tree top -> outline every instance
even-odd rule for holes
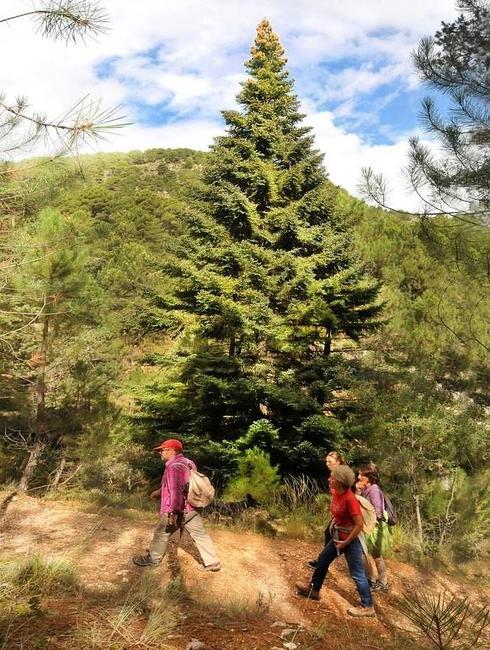
[[[278,36],[273,30],[271,25],[267,19],[263,19],[257,27],[257,33],[256,38],[250,52],[252,57],[245,63],[249,69],[254,70],[264,66],[267,63],[274,63],[282,68],[287,62],[284,49],[281,44]]]

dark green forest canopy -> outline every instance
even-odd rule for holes
[[[283,452],[270,450],[279,457],[317,459],[333,444],[368,448],[388,425],[413,412],[414,402],[427,412],[443,409],[458,447],[453,456],[468,468],[478,466],[479,444],[469,436],[461,440],[460,430],[476,430],[482,417],[486,382],[485,352],[475,339],[484,337],[484,313],[477,304],[485,262],[478,241],[457,252],[452,245],[453,223],[445,218],[423,223],[371,208],[325,181],[325,187],[349,237],[349,253],[382,286],[380,302],[385,302],[382,329],[355,343],[342,334],[335,337],[331,354],[325,357],[314,328],[301,327],[296,340],[291,338],[292,325],[272,322],[282,336],[275,348],[260,342],[230,357],[229,343],[203,336],[199,315],[182,309],[180,278],[171,275],[176,244],[189,238],[188,225],[181,215],[187,210],[189,186],[195,187],[201,176],[206,153],[162,150],[90,156],[83,160],[84,180],[68,173],[67,164],[54,173],[55,193],[38,199],[38,205],[48,202],[60,211],[84,254],[85,279],[82,317],[52,333],[56,348],[48,362],[54,369],[48,396],[48,408],[53,426],[52,444],[67,446],[72,454],[84,454],[119,437],[122,444],[132,438],[149,444],[173,431],[196,443],[194,452],[214,466],[230,462],[220,443],[238,440],[255,420],[268,420],[279,432],[279,442],[265,441],[270,446],[290,446]],[[19,301],[20,288],[16,285],[16,297],[3,291],[2,417],[9,431],[28,433],[32,425],[31,390],[39,333],[39,323],[12,333],[31,320]],[[23,261],[25,237],[31,237],[38,220],[36,214],[18,212],[14,231],[19,246],[9,247],[10,263]],[[20,262],[15,272],[31,280],[32,268]],[[312,352],[302,353],[306,340]],[[4,314],[18,309],[19,315]]]

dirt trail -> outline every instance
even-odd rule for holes
[[[77,567],[84,585],[91,589],[117,588],[122,581],[128,581],[132,574],[139,575],[142,571],[131,563],[132,554],[144,551],[150,541],[156,518],[150,522],[135,521],[124,517],[105,516],[103,509],[99,514],[89,514],[70,509],[61,503],[45,502],[27,497],[19,497],[11,504],[3,521],[0,533],[0,557],[28,557],[34,554],[73,562]],[[253,534],[214,529],[211,533],[225,568],[221,572],[213,574],[198,571],[197,556],[190,539],[185,532],[178,549],[174,547],[169,554],[171,567],[165,561],[160,571],[163,584],[180,571],[186,584],[197,599],[201,593],[209,600],[239,605],[251,604],[261,599],[270,606],[275,615],[291,620],[301,620],[302,616],[297,604],[290,600],[291,587],[277,559],[277,551],[272,540]]]
[[[373,637],[377,644],[365,647],[397,648],[397,633],[412,628],[396,609],[397,596],[423,586],[439,590],[446,589],[461,593],[461,585],[437,574],[430,574],[396,561],[389,561],[391,590],[389,595],[375,595],[378,619],[354,621],[346,615],[346,608],[357,603],[357,595],[343,560],[336,562],[323,589],[321,602],[305,601],[293,593],[294,581],[307,579],[310,575],[304,566],[306,560],[315,556],[319,546],[295,540],[274,540],[255,534],[212,528],[211,533],[224,566],[220,573],[204,573],[197,570],[196,552],[190,539],[184,535],[177,550],[175,543],[161,567],[153,570],[163,585],[179,574],[195,606],[202,600],[216,606],[217,620],[200,615],[186,623],[186,638],[198,637],[206,643],[206,650],[234,647],[251,648],[281,648],[280,628],[274,628],[274,621],[303,626],[308,629],[321,627],[322,638],[310,637],[309,644],[297,648],[342,648],[358,647],[360,640]],[[0,522],[0,559],[25,558],[34,555],[71,561],[77,568],[84,587],[92,592],[116,593],[137,580],[143,571],[131,564],[131,556],[147,548],[156,519],[150,516],[144,521],[127,517],[107,516],[103,509],[97,514],[83,513],[59,502],[48,502],[23,496],[12,501]],[[219,622],[219,610],[224,607],[227,611],[249,609],[265,614],[250,627],[243,624],[234,627]],[[475,588],[467,588],[468,597],[481,600],[482,592]],[[180,640],[177,634],[175,647],[185,648],[185,639]],[[342,642],[338,647],[334,639]],[[346,644],[351,639],[354,645]]]

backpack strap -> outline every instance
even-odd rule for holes
[[[192,470],[193,472],[193,467],[189,464],[184,463],[180,462],[177,462],[172,465],[177,465],[183,467],[185,467],[189,472],[189,477],[185,485],[184,486],[183,492],[184,498],[184,509],[185,509],[188,503],[187,499],[189,490],[189,486],[191,475]]]

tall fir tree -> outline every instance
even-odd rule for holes
[[[233,359],[239,377],[254,377],[253,388],[248,400],[246,424],[266,411],[274,419],[274,411],[285,411],[285,403],[294,402],[295,415],[288,424],[289,438],[293,435],[293,424],[310,415],[322,416],[324,394],[310,392],[311,374],[304,369],[324,358],[324,365],[335,365],[329,358],[334,337],[341,336],[356,340],[379,327],[381,306],[377,300],[379,286],[366,276],[350,251],[350,237],[344,222],[336,211],[337,190],[328,180],[322,164],[323,156],[315,148],[311,128],[304,125],[298,99],[294,93],[283,48],[268,22],[264,19],[258,27],[250,58],[245,64],[249,75],[237,97],[240,110],[223,112],[227,127],[226,134],[216,140],[204,170],[202,183],[194,191],[186,217],[186,232],[174,260],[179,307],[197,315],[199,336],[222,347],[220,353]],[[215,386],[216,372],[214,363],[209,373]],[[215,436],[224,432],[214,419]],[[232,418],[237,423],[236,400],[231,400],[235,409]],[[221,408],[221,417],[227,417],[226,409]],[[324,376],[324,367],[317,372]]]

